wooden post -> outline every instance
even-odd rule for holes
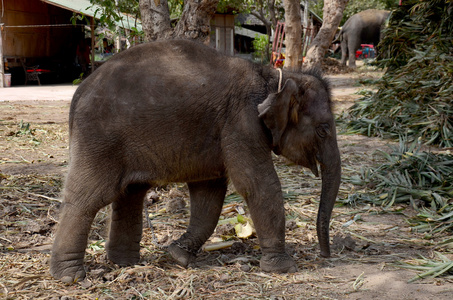
[[[94,17],[91,17],[91,72],[92,74],[95,70],[95,24]]]
[[[4,67],[3,52],[3,48],[2,41],[3,43],[2,37],[3,23],[1,23],[0,26],[0,88],[3,88],[4,86]]]

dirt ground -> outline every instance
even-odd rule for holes
[[[50,276],[48,266],[51,245],[58,219],[61,191],[68,164],[68,100],[38,101],[0,101],[0,298],[5,299],[268,299],[450,299],[453,291],[452,281],[444,278],[419,280],[414,283],[406,282],[418,274],[413,271],[396,267],[394,263],[414,260],[420,256],[433,257],[436,243],[448,236],[432,237],[412,231],[405,219],[415,213],[410,207],[397,206],[393,212],[385,212],[379,207],[337,205],[334,210],[331,226],[333,254],[329,259],[320,258],[316,235],[315,222],[321,182],[308,171],[276,157],[275,164],[283,185],[286,200],[288,252],[297,260],[299,272],[291,274],[270,274],[261,272],[258,266],[260,254],[256,236],[240,239],[232,235],[228,226],[220,225],[208,244],[218,241],[223,236],[231,236],[236,242],[231,247],[213,251],[201,251],[195,264],[186,270],[178,267],[164,250],[153,245],[152,229],[146,226],[142,242],[142,262],[138,265],[122,269],[106,260],[104,248],[108,207],[97,214],[89,240],[85,261],[87,279],[73,285],[62,284]],[[146,202],[147,211],[159,245],[165,245],[183,233],[188,223],[188,192],[184,184],[176,184],[151,191]],[[380,158],[374,153],[377,148],[388,152],[389,141],[360,136],[340,134],[338,138],[343,160],[343,177],[359,173],[361,168],[379,164]],[[363,87],[358,80],[378,78],[383,73],[367,70],[360,70],[352,73],[331,75],[336,112],[339,113],[360,96],[352,94]],[[231,186],[222,218],[232,218],[239,213],[247,215],[247,208]],[[360,191],[353,185],[342,183],[338,199],[344,199]]]

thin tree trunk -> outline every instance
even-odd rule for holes
[[[342,18],[344,9],[349,0],[324,0],[323,17],[323,23],[318,33],[308,49],[304,65],[304,67],[311,68],[316,67],[320,67],[323,59],[328,49],[331,44]]]
[[[209,42],[210,32],[210,22],[216,11],[219,0],[185,0],[184,9],[180,20],[174,30],[172,36],[176,38],[182,38],[199,40],[203,42]]]
[[[269,13],[270,19],[270,24],[265,23],[267,31],[269,41],[271,41],[272,31],[272,27],[276,29],[278,21],[275,9],[275,0],[267,0]],[[266,46],[266,60],[269,61],[270,59],[269,55],[272,55],[270,49],[270,45],[269,42]]]
[[[285,37],[286,49],[285,64],[283,68],[293,70],[299,70],[301,67],[302,59],[301,61],[302,43],[301,8],[299,0],[283,0],[285,12]]]
[[[273,27],[276,28],[277,26],[277,22],[278,22],[275,10],[275,0],[268,0],[268,7],[270,19],[271,22]]]
[[[272,4],[272,8],[269,6],[269,10],[271,18],[270,22],[264,13],[264,9],[263,2],[260,0],[256,1],[257,5],[256,10],[251,12],[251,16],[252,15],[259,19],[265,25],[266,29],[266,33],[268,37],[269,42],[272,35],[272,26],[276,27],[277,21],[275,16],[274,3],[275,0],[268,0],[268,5]],[[269,62],[270,58],[270,46],[268,42],[266,45],[265,52],[264,56],[265,54],[264,60]],[[275,24],[273,23],[275,20]]]
[[[167,0],[140,0],[139,3],[142,24],[145,35],[145,41],[149,42],[154,41],[160,39],[166,39],[171,34],[172,30],[170,20],[170,15]]]

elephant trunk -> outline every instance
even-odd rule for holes
[[[337,144],[335,140],[322,154],[320,158],[322,185],[321,197],[317,219],[317,233],[321,251],[321,257],[330,257],[329,227],[331,215],[336,199],[338,193],[341,177],[341,160]]]

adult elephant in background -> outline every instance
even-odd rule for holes
[[[168,247],[168,251],[179,264],[186,267],[213,232],[220,216],[229,179],[247,202],[263,254],[260,263],[262,270],[269,272],[293,272],[297,270],[296,262],[285,252],[285,213],[280,182],[273,164],[272,151],[310,169],[316,176],[320,165],[322,184],[317,229],[322,256],[329,257],[329,225],[341,178],[341,164],[328,83],[316,72],[296,73],[276,70],[237,58],[223,55],[215,50],[194,42],[179,40],[171,40],[142,44],[116,55],[85,80],[77,90],[71,104],[69,122],[70,166],[66,180],[59,224],[52,250],[50,270],[54,277],[68,283],[83,279],[86,274],[83,263],[90,227],[97,212],[106,205],[111,205],[110,233],[106,245],[107,258],[119,265],[136,264],[140,258],[140,242],[142,235],[142,211],[147,190],[162,183],[173,182],[187,182],[190,194],[190,219],[187,231]]]
[[[390,14],[390,11],[383,10],[369,9],[356,14],[350,17],[345,23],[341,30],[337,39],[339,39],[341,43],[341,49],[342,53],[341,64],[346,65],[346,61],[349,57],[349,66],[355,68],[356,66],[355,59],[356,61],[355,52],[359,49],[360,45],[365,43],[374,45],[375,46],[379,43],[381,35],[381,29],[383,24]]]

